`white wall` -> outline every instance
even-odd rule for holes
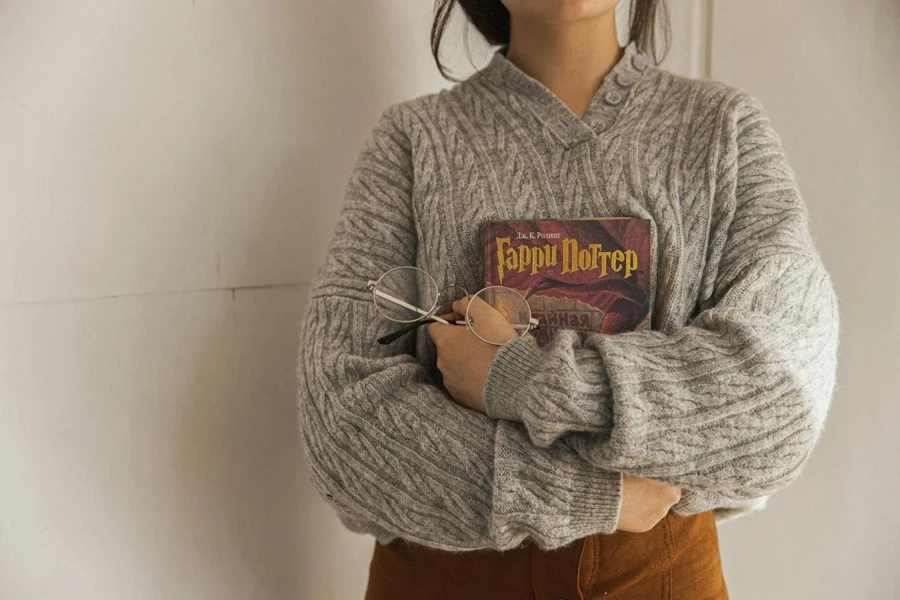
[[[342,531],[308,484],[297,432],[293,382],[297,333],[309,282],[323,255],[352,162],[365,136],[385,104],[441,85],[427,54],[428,9],[412,2],[254,0],[122,2],[113,0],[0,0],[0,597],[4,599],[350,598],[364,586],[370,542]]]
[[[348,173],[364,137],[386,104],[446,86],[432,65],[428,45],[430,3],[413,1],[163,0],[156,2],[0,0],[0,599],[361,598],[374,539],[347,533],[309,484],[296,430],[293,381],[297,329],[308,287],[336,221]],[[721,527],[727,574],[733,598],[883,598],[900,589],[893,570],[900,531],[894,507],[899,450],[893,428],[900,411],[879,378],[898,365],[897,273],[887,235],[897,225],[898,93],[897,3],[832,3],[827,14],[811,1],[745,6],[692,0],[675,6],[675,46],[668,67],[696,77],[711,73],[757,92],[766,102],[798,170],[820,243],[844,301],[845,331],[840,396],[825,439],[803,480],[773,499],[768,511]],[[451,33],[447,47],[461,73],[471,71]],[[476,65],[487,56],[472,34]]]
[[[900,2],[895,0],[839,1],[793,0],[789,2],[715,2],[713,22],[712,75],[751,90],[763,100],[780,135],[810,211],[813,233],[837,287],[843,320],[837,396],[823,438],[803,476],[793,486],[774,496],[765,514],[723,525],[726,573],[739,598],[900,599],[900,517],[896,500],[900,495],[900,404],[896,376],[900,370],[900,321],[897,298],[900,294],[900,245],[896,236],[900,221]]]

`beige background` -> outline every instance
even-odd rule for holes
[[[361,599],[374,539],[347,533],[309,485],[296,430],[293,379],[297,329],[307,290],[336,220],[347,175],[364,137],[385,105],[448,85],[437,75],[428,53],[429,2],[409,0],[231,0],[89,1],[0,0],[0,599]],[[898,231],[900,107],[900,3],[796,0],[789,2],[676,2],[675,49],[666,66],[694,77],[709,74],[746,88],[763,99],[783,140],[809,206],[816,238],[839,289],[844,321],[838,395],[824,438],[801,480],[773,498],[766,512],[724,524],[720,531],[729,587],[734,599],[891,598],[900,596],[898,494],[900,405],[892,379],[900,366]],[[462,72],[471,71],[453,34],[447,47]],[[473,34],[473,61],[486,57]]]

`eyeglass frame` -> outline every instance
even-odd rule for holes
[[[469,314],[472,303],[467,304],[466,313],[462,322],[458,320],[448,321],[434,314],[438,308],[438,303],[441,296],[448,288],[456,287],[462,290],[468,299],[472,296],[465,287],[455,283],[439,288],[433,306],[427,312],[391,295],[377,290],[378,283],[388,274],[399,269],[414,269],[428,276],[438,289],[437,282],[433,276],[423,269],[413,266],[400,265],[387,270],[376,280],[368,280],[366,286],[372,292],[373,301],[378,308],[378,297],[380,296],[395,304],[421,314],[419,318],[409,321],[394,319],[381,313],[386,318],[394,322],[404,323],[415,326],[405,328],[388,336],[393,341],[395,335],[401,335],[419,325],[429,318],[441,323],[449,325],[466,325],[470,332],[483,342],[493,345],[502,346],[507,342],[492,342],[481,337],[473,328],[474,321]],[[533,316],[530,305],[524,295],[519,291],[507,286],[494,285],[484,287],[473,295],[477,296],[488,289],[499,288],[510,291],[520,296],[528,310],[528,324],[522,325],[510,323],[510,326],[517,330],[522,330],[517,339],[521,338],[539,327],[539,320]]]

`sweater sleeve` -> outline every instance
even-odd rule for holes
[[[701,297],[692,320],[670,333],[644,331],[589,335],[582,345],[573,330],[561,330],[549,344],[539,348],[531,335],[506,343],[493,359],[484,388],[487,415],[523,423],[536,446],[567,445],[599,466],[670,483],[692,491],[680,508],[692,513],[690,505],[742,510],[750,502],[758,502],[796,478],[821,434],[836,384],[839,314],[836,292],[810,235],[808,214],[778,138],[759,100],[741,91],[723,135],[727,139],[716,175],[713,227]]]
[[[299,424],[312,484],[349,530],[371,534],[384,543],[396,537],[448,551],[514,548],[531,536],[541,548],[557,548],[592,533],[616,531],[621,503],[622,474],[595,466],[568,447],[535,448],[523,424],[499,421],[457,405],[415,355],[416,344],[432,343],[424,327],[388,346],[377,344],[376,339],[399,326],[380,316],[365,283],[392,267],[416,264],[417,238],[411,193],[413,183],[410,144],[395,106],[386,111],[365,144],[354,167],[327,257],[309,291],[307,312],[301,327],[297,372]]]

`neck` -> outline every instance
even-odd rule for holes
[[[537,22],[511,15],[510,42],[506,56],[513,64],[548,88],[579,118],[583,117],[605,77],[621,58],[623,50],[618,43],[614,9],[598,17],[565,23]]]

